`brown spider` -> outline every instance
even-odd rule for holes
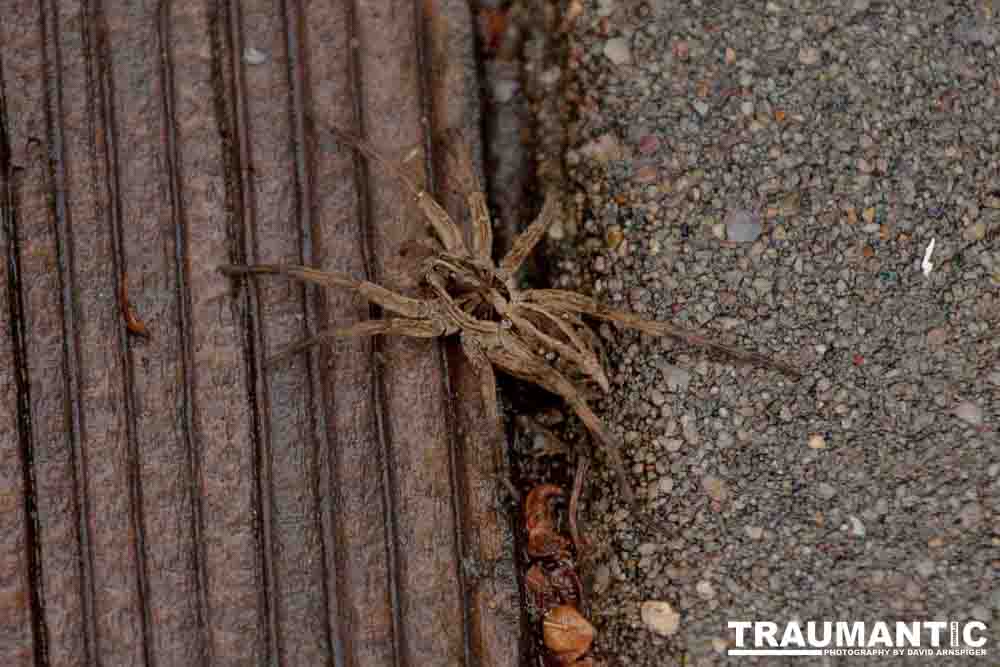
[[[499,419],[493,367],[562,397],[605,451],[620,480],[623,496],[630,502],[635,502],[621,455],[619,440],[598,418],[572,380],[538,351],[555,352],[565,367],[608,391],[609,383],[598,356],[599,341],[582,319],[584,315],[615,322],[655,336],[668,335],[699,347],[712,349],[743,361],[768,365],[797,377],[796,369],[760,355],[725,346],[668,323],[644,320],[632,314],[609,309],[589,297],[569,291],[553,289],[519,289],[514,276],[557,215],[557,199],[548,197],[537,219],[517,238],[509,252],[498,264],[491,259],[492,229],[485,199],[468,156],[455,151],[474,228],[468,245],[459,227],[438,203],[395,165],[383,159],[368,143],[334,128],[337,138],[392,173],[412,194],[443,247],[424,259],[419,272],[426,298],[404,296],[373,283],[340,274],[294,265],[220,266],[224,274],[279,274],[326,287],[351,289],[395,317],[365,321],[349,326],[328,329],[283,351],[267,363],[272,364],[329,339],[342,336],[399,335],[428,338],[458,334],[463,351],[481,377],[483,398],[489,419]]]

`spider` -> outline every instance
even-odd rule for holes
[[[515,239],[509,252],[497,263],[491,258],[492,227],[485,199],[466,151],[454,151],[472,223],[469,241],[443,208],[396,165],[385,159],[366,141],[333,127],[334,136],[395,176],[411,193],[442,247],[434,250],[420,263],[419,278],[424,291],[421,297],[405,296],[365,280],[297,265],[223,265],[218,268],[227,275],[278,274],[323,287],[353,290],[391,316],[328,329],[292,346],[268,361],[269,366],[315,345],[342,336],[398,335],[429,338],[458,335],[462,349],[481,379],[482,395],[488,419],[499,420],[494,368],[562,397],[604,450],[618,478],[624,499],[634,504],[634,497],[623,462],[619,438],[595,414],[577,384],[566,374],[592,382],[607,393],[610,384],[598,356],[599,341],[582,316],[612,321],[654,336],[670,336],[699,347],[711,349],[743,361],[771,366],[797,377],[795,368],[759,355],[723,345],[669,323],[645,320],[631,313],[612,310],[584,295],[560,289],[520,289],[515,279],[519,268],[557,217],[559,203],[554,196],[547,197],[538,217]],[[545,359],[549,352],[557,354],[563,370]]]

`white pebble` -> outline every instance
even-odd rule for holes
[[[629,45],[625,38],[619,37],[607,40],[603,51],[604,55],[616,65],[626,65],[632,63],[632,58]]]
[[[970,401],[966,401],[959,404],[954,410],[955,416],[964,421],[975,426],[982,424],[983,420],[983,413],[980,407]]]
[[[641,619],[645,626],[652,631],[664,637],[669,637],[676,633],[679,628],[680,616],[667,601],[645,601],[641,607]]]
[[[680,393],[686,392],[690,383],[691,374],[688,370],[669,364],[663,364],[662,369],[663,380],[669,391]]]
[[[253,47],[246,47],[244,51],[244,61],[250,65],[260,65],[267,61],[267,54]]]
[[[725,222],[727,229],[727,233],[729,241],[742,242],[752,242],[757,240],[762,232],[762,225],[749,210],[741,209],[737,209],[729,212],[726,217]]]
[[[508,102],[513,98],[519,87],[519,83],[515,80],[499,79],[493,82],[492,87],[492,96],[495,101],[499,103],[504,103]]]
[[[715,596],[715,592],[714,588],[710,582],[703,580],[696,585],[696,590],[699,595],[705,599],[711,599]]]
[[[818,49],[814,47],[802,47],[799,51],[798,58],[800,63],[807,65],[813,65],[819,62],[820,58],[820,53]]]
[[[659,480],[658,485],[658,489],[659,493],[665,495],[669,494],[672,490],[674,485],[672,478],[668,477],[664,477]]]

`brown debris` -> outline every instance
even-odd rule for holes
[[[589,459],[585,457],[580,457],[578,461],[576,470],[574,476],[574,484],[569,505],[569,525],[570,533],[578,558],[582,557],[585,551],[587,544],[586,540],[579,532],[577,520],[579,500],[582,492],[583,484],[589,465]]]
[[[530,558],[536,560],[525,574],[524,581],[532,613],[542,617],[542,640],[548,659],[545,664],[570,665],[585,667],[592,664],[591,658],[582,656],[589,651],[595,634],[594,628],[579,610],[584,604],[584,590],[569,548],[569,541],[556,532],[556,519],[551,502],[566,495],[563,490],[553,484],[542,484],[533,488],[526,498],[524,509],[524,526],[529,535],[527,552]],[[548,548],[542,550],[534,543],[539,543]],[[556,544],[560,545],[559,549],[552,548]]]
[[[264,274],[284,275],[326,287],[351,289],[394,316],[331,329],[281,352],[272,363],[338,336],[400,335],[425,338],[458,335],[465,354],[480,375],[483,398],[490,418],[498,419],[494,368],[543,388],[562,397],[601,446],[618,477],[623,497],[632,504],[635,500],[622,456],[620,438],[604,425],[588,405],[577,377],[606,389],[608,384],[592,336],[580,318],[584,315],[610,321],[656,336],[668,336],[742,360],[769,366],[797,377],[797,369],[761,356],[721,344],[666,322],[647,321],[633,314],[612,310],[587,296],[563,290],[520,290],[514,275],[560,213],[560,205],[554,197],[548,197],[538,218],[515,240],[509,253],[497,263],[491,258],[492,228],[484,195],[476,186],[465,192],[475,230],[468,242],[447,212],[397,166],[381,157],[366,141],[334,128],[334,136],[395,176],[413,196],[416,204],[433,228],[443,248],[422,262],[420,279],[425,291],[420,298],[405,296],[369,282],[301,266],[258,265],[254,266],[221,265],[220,270],[229,275]],[[547,361],[540,349],[556,353],[562,365],[571,368],[569,376]],[[475,184],[474,174],[469,174],[468,184]]]
[[[565,665],[577,664],[578,659],[589,650],[595,635],[595,630],[592,624],[574,607],[570,605],[561,605],[550,610],[543,621],[543,634],[545,646],[555,654],[558,664]]]
[[[479,10],[478,20],[479,26],[479,31],[483,49],[488,55],[497,52],[501,46],[504,34],[506,32],[509,19],[509,10],[485,7]]]
[[[139,336],[146,338],[150,338],[151,336],[145,324],[138,317],[129,299],[127,289],[127,274],[123,274],[120,289],[120,300],[122,312],[128,331]]]
[[[552,558],[566,554],[568,550],[568,541],[556,532],[555,522],[550,505],[550,501],[555,498],[564,496],[563,491],[557,486],[549,484],[536,487],[529,493],[525,501],[525,524],[528,535],[527,550],[530,557],[535,559]]]

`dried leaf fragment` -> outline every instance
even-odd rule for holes
[[[479,24],[484,50],[488,53],[494,53],[499,49],[502,43],[503,36],[507,28],[509,15],[509,10],[492,8],[486,7],[479,10]]]
[[[547,594],[551,586],[540,564],[536,563],[525,573],[525,586],[531,594],[537,597]]]
[[[551,510],[550,501],[555,498],[560,498],[564,496],[562,489],[552,484],[543,484],[531,489],[525,501],[525,508],[526,526],[529,532],[543,525],[554,526],[554,518]]]
[[[146,338],[150,338],[150,334],[145,324],[138,317],[129,299],[127,289],[127,274],[123,274],[120,289],[120,300],[122,312],[128,331],[132,333]]]
[[[529,493],[525,501],[525,526],[528,534],[527,549],[529,556],[533,558],[553,558],[568,551],[568,541],[556,532],[555,521],[550,504],[551,499],[564,496],[563,492],[559,487],[549,484],[544,484],[536,487]]]
[[[589,650],[595,636],[595,629],[585,617],[572,605],[561,605],[552,609],[546,616],[543,622],[543,640],[547,648],[554,653],[559,664],[568,665],[574,663]]]

